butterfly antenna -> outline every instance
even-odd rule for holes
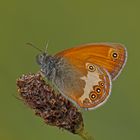
[[[46,44],[45,51],[46,54],[47,52],[49,43],[49,39]]]
[[[25,43],[28,45],[34,48],[42,53],[44,52],[33,44],[29,42],[30,43]]]

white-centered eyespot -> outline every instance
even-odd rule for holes
[[[102,94],[102,88],[100,86],[96,85],[93,87],[93,88],[96,93],[98,94]]]
[[[104,83],[105,82],[102,81],[98,82],[100,87],[104,87]]]
[[[111,53],[111,57],[114,59],[118,59],[119,55],[118,52],[114,51],[112,52]]]
[[[91,91],[89,95],[90,100],[92,101],[96,100],[97,96],[97,94],[95,92]]]
[[[90,72],[94,72],[96,69],[96,68],[93,64],[89,64],[88,63],[87,68]]]

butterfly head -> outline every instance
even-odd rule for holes
[[[47,55],[49,54],[44,52],[42,53],[41,53],[36,56],[36,60],[37,62],[40,66],[47,62],[51,56]]]

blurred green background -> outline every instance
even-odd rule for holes
[[[49,41],[49,53],[53,54],[57,52],[74,46],[80,44],[92,42],[117,42],[125,44],[129,53],[128,61],[124,70],[118,79],[113,84],[113,88],[111,97],[105,105],[95,110],[87,112],[82,111],[87,131],[96,138],[94,140],[133,140],[131,139],[140,140],[140,92],[139,88],[140,80],[140,24],[140,0],[86,0],[42,0],[38,1],[32,0],[1,0],[0,3],[0,79],[0,140],[48,140],[55,139],[59,140],[63,139],[72,140],[80,140],[81,138],[64,131],[62,131],[56,128],[45,125],[42,120],[34,115],[33,111],[26,107],[21,101],[17,100],[14,96],[17,95],[16,84],[16,79],[23,73],[35,72],[39,70],[39,68],[35,61],[35,57],[38,53],[35,49],[26,46],[26,42],[32,42],[41,49],[45,49],[45,45],[48,39]]]

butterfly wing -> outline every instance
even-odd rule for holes
[[[59,65],[61,62],[61,65],[58,66],[56,70],[56,75],[54,81],[54,83],[58,89],[62,94],[73,102],[77,104],[82,108],[91,109],[93,109],[100,106],[101,105],[107,100],[110,94],[111,90],[111,78],[108,72],[103,68],[95,64],[91,63],[87,63],[86,61],[82,61],[82,66],[79,61],[79,65],[75,66],[71,64],[64,58],[64,60],[62,59],[63,61],[59,62]]]
[[[78,102],[78,103],[80,106],[89,110],[92,109],[94,109],[100,106],[107,101],[107,100],[111,93],[111,89],[112,85],[111,82],[111,78],[108,72],[104,69],[99,66],[90,63],[86,63],[85,66],[87,70],[87,74],[80,78],[85,81],[84,90],[84,91],[81,97],[79,97]]]
[[[111,76],[111,79],[115,80],[118,76],[122,70],[126,62],[127,58],[127,53],[126,49],[122,44],[112,43],[93,43],[91,44],[87,44],[79,46],[69,49],[68,49],[56,54],[56,56],[61,56],[67,59],[71,64],[76,66],[78,65],[82,65],[82,62],[85,61],[89,63],[91,63],[95,64],[104,68],[108,71]]]
[[[55,57],[59,57],[65,60],[65,65],[60,64],[62,65],[57,69],[59,69],[56,77],[54,82],[55,84],[58,88],[61,93],[79,105],[80,107],[89,109],[93,109],[99,106],[105,102],[108,98],[110,94],[111,90],[111,79],[115,79],[119,74],[123,68],[125,64],[127,57],[127,52],[125,48],[121,44],[105,43],[95,43],[93,44],[87,44],[77,47],[62,51],[62,52],[56,54]]]

